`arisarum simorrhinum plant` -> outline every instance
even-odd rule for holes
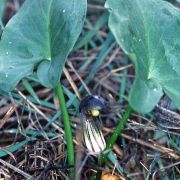
[[[84,128],[89,130],[92,134],[84,134],[85,143],[88,148],[93,151],[100,151],[105,149],[111,148],[117,139],[133,109],[138,112],[143,113],[147,113],[151,111],[165,93],[170,97],[176,106],[180,109],[180,10],[164,0],[107,0],[105,7],[109,10],[109,27],[122,50],[127,54],[134,64],[136,76],[129,97],[129,105],[125,113],[120,122],[115,129],[113,134],[109,139],[106,145],[101,132],[92,125],[90,120],[85,122]],[[74,165],[74,152],[70,122],[65,103],[62,87],[59,81],[66,60],[82,30],[87,8],[87,0],[26,0],[20,10],[10,20],[3,29],[0,42],[0,90],[7,92],[12,91],[22,79],[35,73],[39,81],[43,85],[54,89],[58,97],[61,107],[62,115],[62,119],[64,123],[65,136],[67,143],[67,157],[69,165]],[[91,142],[94,137],[101,139],[95,149]],[[89,117],[98,117],[98,109],[94,108]],[[0,7],[2,7],[5,1],[1,0]],[[92,136],[93,132],[95,136]]]
[[[59,81],[63,68],[68,56],[81,32],[83,26],[87,8],[87,0],[81,0],[81,4],[78,0],[68,0],[64,1],[60,0],[26,0],[15,16],[13,16],[3,30],[0,43],[0,90],[8,92],[14,89],[20,80],[33,74],[36,74],[41,84],[54,89],[58,97],[61,107],[62,115],[62,119],[64,123],[65,137],[67,144],[67,157],[69,165],[74,165],[74,152],[72,134],[64,97],[61,84]],[[0,5],[5,2],[2,0]]]
[[[129,105],[124,115],[115,129],[112,135],[107,142],[107,149],[112,148],[120,133],[123,130],[128,118],[132,112],[132,108],[138,112],[143,113],[149,113],[155,106],[163,95],[165,93],[169,96],[179,110],[180,108],[180,10],[168,2],[161,0],[107,0],[105,6],[109,11],[109,20],[108,24],[110,29],[121,48],[129,57],[133,62],[135,69],[135,79],[129,95]],[[106,158],[107,154],[103,158],[103,162]]]
[[[105,7],[110,11],[109,20],[109,27],[118,43],[122,49],[129,57],[133,62],[135,69],[136,77],[129,96],[129,102],[133,109],[139,112],[144,113],[150,112],[158,102],[165,92],[169,96],[177,107],[180,108],[180,10],[168,2],[161,0],[107,0]]]

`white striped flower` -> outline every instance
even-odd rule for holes
[[[84,123],[83,128],[84,143],[87,148],[88,149],[90,153],[101,153],[106,147],[106,143],[104,137],[100,128],[101,127],[99,127],[95,124],[94,120],[90,119],[91,120],[87,119],[86,119]]]
[[[83,125],[83,134],[84,144],[87,149],[90,153],[97,154],[102,152],[106,147],[106,143],[99,124],[100,124],[100,110],[102,110],[105,106],[105,101],[102,97],[89,95],[90,96],[87,96],[81,101],[79,109],[81,116],[80,115]]]

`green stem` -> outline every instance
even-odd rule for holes
[[[61,83],[57,83],[59,84],[55,87],[55,91],[58,97],[59,102],[60,106],[60,109],[62,114],[63,124],[64,122],[65,137],[67,144],[67,152],[68,164],[71,165],[69,166],[74,165],[74,151],[73,140],[71,127],[68,113],[66,106],[66,104]]]
[[[114,130],[113,133],[109,139],[108,139],[106,147],[106,150],[111,149],[115,143],[118,138],[120,133],[124,130],[124,127],[127,121],[133,110],[132,109],[130,106],[128,106],[122,118],[119,123]],[[100,164],[104,163],[104,162],[107,158],[108,153],[104,153],[102,156],[101,161],[100,159],[101,163]]]

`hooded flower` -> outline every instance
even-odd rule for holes
[[[100,123],[101,121],[100,116],[100,112],[105,106],[105,101],[102,97],[89,95],[90,96],[87,96],[81,101],[79,109],[81,116],[80,115],[83,125],[83,134],[84,144],[88,151],[92,153],[101,153],[106,147],[106,143],[100,127]]]

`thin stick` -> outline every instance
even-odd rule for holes
[[[131,136],[121,133],[120,136],[121,136],[129,140],[137,143],[147,147],[153,149],[162,153],[166,154],[175,159],[179,159],[180,157],[180,153],[177,152],[172,150],[172,149],[164,147],[160,145],[159,144],[146,142],[138,138],[135,138]],[[107,132],[112,132],[114,131],[108,128],[103,128],[103,130],[105,130]]]
[[[26,100],[26,101],[31,107],[35,109],[37,113],[43,117],[43,118],[49,122],[51,121],[50,118],[47,117],[42,111],[37,108],[35,104],[34,104],[29,100],[28,100],[26,96],[16,88],[15,90],[16,90],[21,97],[25,100]],[[52,121],[52,126],[60,132],[64,134],[64,132],[62,128],[61,128],[53,122]]]
[[[67,69],[66,70],[65,66],[63,70],[66,77],[70,84],[76,95],[79,99],[81,99],[81,95],[77,87],[74,82]]]
[[[1,159],[0,158],[0,163],[1,163],[5,166],[6,166],[16,172],[22,175],[23,176],[27,179],[30,179],[34,178],[25,172],[16,167]]]
[[[78,78],[88,93],[90,96],[91,93],[89,89],[83,80],[77,72],[70,61],[67,62],[67,63],[70,68],[71,68]]]
[[[18,105],[17,105],[15,106],[11,106],[5,115],[1,120],[0,118],[0,130],[4,125],[10,118],[10,117],[14,112],[17,106],[18,108]]]

